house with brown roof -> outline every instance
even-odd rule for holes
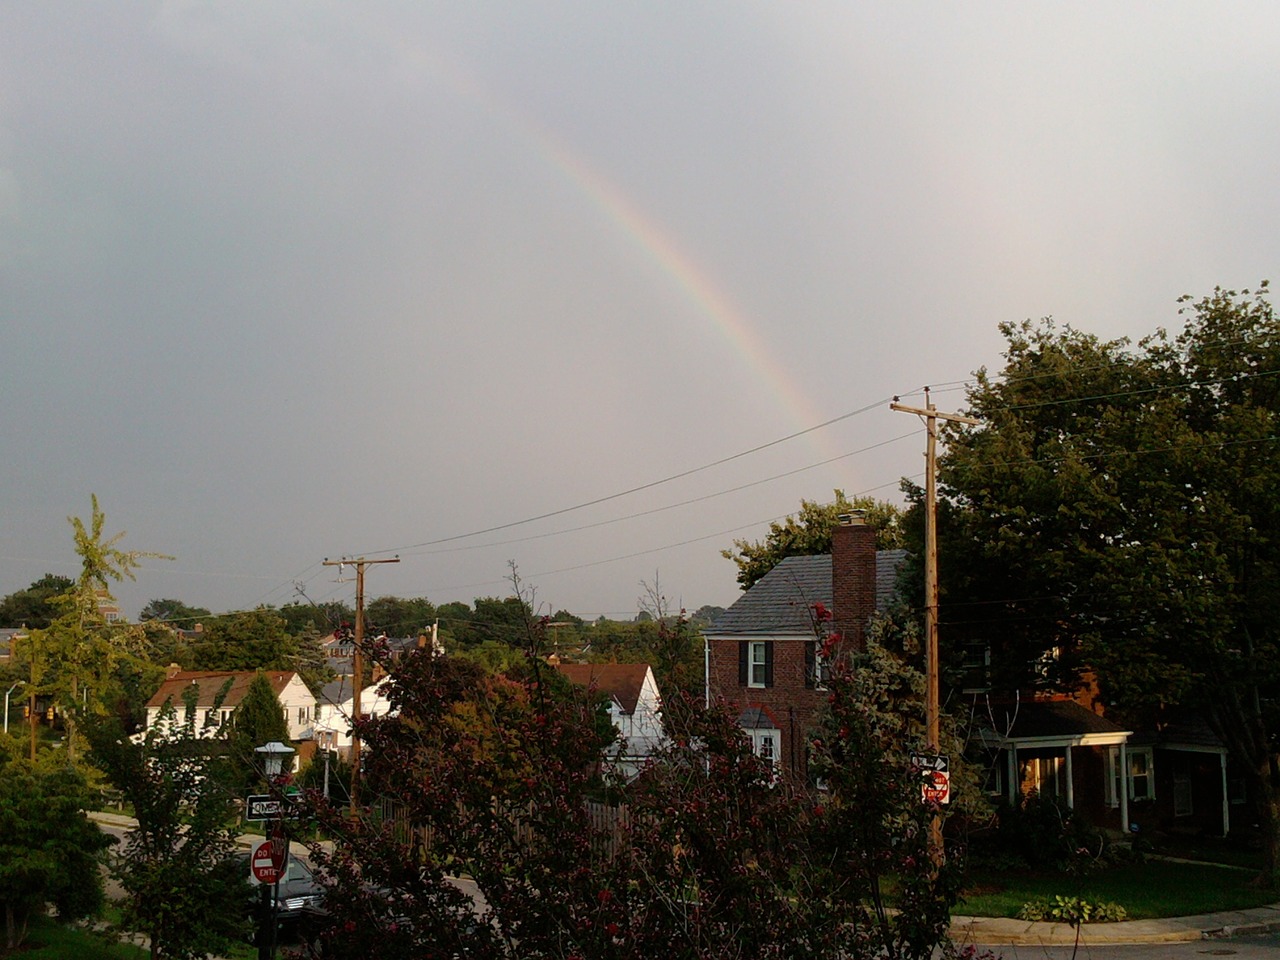
[[[614,771],[624,776],[633,776],[644,762],[662,743],[661,701],[656,679],[650,666],[640,663],[569,664],[556,664],[557,671],[574,683],[598,691],[609,698],[609,716],[619,734],[619,739],[610,750],[609,764]]]
[[[218,736],[244,698],[258,671],[182,671],[172,667],[160,688],[147,702],[147,728],[153,726],[166,704],[172,704],[180,721],[185,721],[188,701],[192,702],[194,724],[201,736]],[[296,671],[263,671],[282,706],[288,725],[290,740],[310,739],[317,714],[316,700]]]

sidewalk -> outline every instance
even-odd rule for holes
[[[126,815],[107,811],[89,811],[88,815],[89,819],[102,824],[122,829],[133,829],[136,825],[136,820]],[[242,834],[236,837],[236,842],[239,847],[246,849],[251,849],[264,841],[265,837],[261,835],[249,834]],[[290,841],[290,851],[293,855],[305,858],[307,850],[303,844],[297,841]]]
[[[1184,917],[1085,924],[1080,931],[1080,945],[1129,944],[1193,941],[1262,934],[1280,931],[1280,902],[1269,906]],[[956,943],[986,946],[1011,945],[1073,945],[1076,941],[1076,930],[1066,923],[1032,922],[1017,919],[953,916],[950,935]]]
[[[1280,931],[1280,902],[1269,906],[1184,917],[1086,924],[1080,929],[1080,945],[1131,944],[1196,941],[1263,934]],[[950,932],[954,943],[984,946],[1023,945],[1070,946],[1076,942],[1076,930],[1066,923],[1036,922],[1007,918],[957,916],[952,917]],[[132,828],[137,823],[131,817],[107,812],[91,812],[88,816],[98,822],[122,828]],[[247,850],[265,839],[255,835],[241,835],[236,841]],[[305,853],[300,844],[292,851]]]

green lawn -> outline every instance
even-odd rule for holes
[[[1256,887],[1252,871],[1199,864],[1184,864],[1153,860],[1143,863],[1120,866],[1083,877],[1068,876],[1060,873],[1020,871],[993,871],[979,867],[970,870],[962,898],[952,912],[961,915],[1014,917],[1025,902],[1039,897],[1078,896],[1088,900],[1114,902],[1125,908],[1129,919],[1183,916],[1250,907],[1280,902],[1280,891]]]
[[[61,925],[49,918],[37,918],[32,921],[26,941],[14,956],[26,960],[147,960],[149,952],[132,945],[111,944],[83,929]]]

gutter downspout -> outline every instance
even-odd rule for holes
[[[709,710],[710,704],[710,653],[708,636],[704,633],[703,635],[704,645],[704,710]]]

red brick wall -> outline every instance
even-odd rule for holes
[[[788,775],[803,777],[806,771],[806,738],[827,695],[825,691],[805,687],[805,638],[774,639],[774,685],[767,688],[754,688],[738,684],[738,640],[710,640],[710,685],[712,698],[722,698],[729,704],[734,719],[747,707],[761,708],[771,717],[780,733],[780,768]]]

